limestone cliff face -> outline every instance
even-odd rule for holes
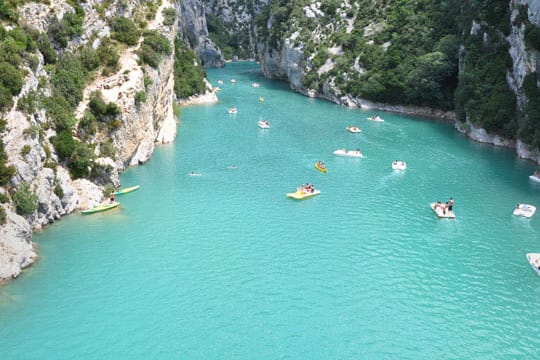
[[[180,2],[179,13],[180,31],[181,37],[185,40],[187,45],[195,51],[205,67],[223,67],[225,64],[221,52],[212,41],[209,36],[206,23],[204,8],[201,0],[186,0]]]
[[[32,115],[17,110],[17,102],[31,91],[40,91],[43,96],[50,96],[50,89],[38,85],[40,80],[49,79],[48,73],[44,70],[43,57],[38,53],[39,64],[35,69],[27,68],[22,91],[15,99],[15,104],[3,117],[7,122],[7,130],[2,134],[9,163],[15,166],[17,172],[10,181],[14,190],[24,183],[29,184],[31,191],[38,196],[38,209],[25,217],[16,214],[15,206],[10,203],[0,204],[7,215],[6,225],[0,225],[0,280],[18,276],[23,268],[30,265],[37,257],[31,241],[32,232],[76,210],[91,207],[103,201],[103,185],[109,182],[119,186],[119,175],[127,166],[141,164],[149,160],[156,144],[172,142],[176,135],[176,120],[173,113],[174,91],[174,53],[164,57],[157,68],[139,64],[136,45],[121,52],[118,71],[107,76],[99,76],[85,87],[84,96],[75,113],[79,119],[87,107],[89,96],[93,91],[99,91],[106,102],[114,102],[120,109],[119,119],[121,126],[108,133],[96,133],[94,140],[96,145],[110,138],[116,150],[116,158],[99,158],[95,161],[107,170],[93,183],[84,179],[72,180],[69,171],[60,164],[49,139],[56,133],[46,125],[50,120],[45,110],[39,108]],[[181,28],[185,35],[199,31],[198,41],[204,38],[205,22],[199,23],[198,31],[194,24],[201,19],[196,18],[202,11],[202,3],[196,0],[184,1],[163,0],[154,20],[149,21],[146,28],[155,30],[166,37],[174,50],[174,40]],[[89,0],[81,4],[85,12],[84,34],[69,41],[66,52],[80,45],[90,44],[96,49],[104,37],[110,34],[107,18],[115,16],[131,17],[141,5],[138,0],[114,1],[104,11],[105,17],[97,11],[103,1]],[[45,32],[53,16],[61,19],[64,14],[74,11],[67,1],[52,0],[46,4],[28,2],[19,9],[25,24]],[[180,16],[172,26],[163,25],[163,8],[174,8]],[[219,64],[220,56],[218,52],[213,53],[207,48],[203,55],[215,54],[212,64]],[[147,100],[136,105],[135,96],[139,92],[144,92]],[[204,44],[193,43],[204,50]],[[7,189],[0,188],[0,193],[5,194]],[[95,152],[99,155],[99,145]],[[28,129],[41,129],[32,132]]]

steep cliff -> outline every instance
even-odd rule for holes
[[[292,2],[273,0],[257,23],[258,56],[264,74],[268,77],[288,81],[292,89],[310,96],[316,96],[344,105],[393,111],[455,119],[457,128],[476,140],[516,148],[519,156],[540,162],[538,148],[540,144],[538,72],[539,2],[531,0],[513,0],[506,3],[487,0],[481,2],[461,1],[431,2],[427,1],[403,2],[397,4],[375,1],[370,2],[358,1],[319,2],[309,1]]]
[[[5,166],[0,160],[0,173],[12,174],[6,184],[0,184],[0,280],[16,276],[37,257],[31,241],[33,231],[76,210],[91,207],[104,200],[104,186],[119,186],[119,175],[127,166],[141,164],[149,160],[156,144],[174,141],[176,134],[176,120],[173,110],[175,83],[182,75],[175,73],[175,39],[179,38],[203,51],[200,55],[214,65],[220,65],[220,53],[211,49],[211,43],[205,35],[204,17],[199,18],[203,8],[200,1],[180,1],[163,0],[158,3],[134,0],[106,2],[91,0],[82,3],[56,0],[46,4],[28,2],[14,10],[4,25],[15,29],[3,37],[9,41],[20,34],[19,29],[24,27],[28,45],[19,66],[24,79],[22,88],[9,108],[4,110],[5,129],[0,134],[7,158]],[[188,38],[197,33],[197,42],[191,43]]]

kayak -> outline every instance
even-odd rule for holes
[[[302,190],[298,190],[292,193],[287,193],[286,196],[297,200],[301,200],[321,194],[319,190],[314,190],[311,192],[307,192]]]
[[[114,208],[119,206],[121,204],[117,202],[113,202],[113,203],[103,205],[99,205],[94,207],[93,208],[81,211],[81,212],[83,215],[92,214],[94,213],[106,211]]]
[[[129,187],[127,188],[121,189],[115,192],[114,195],[123,195],[139,189],[140,187],[140,185],[136,185],[136,186]]]
[[[327,171],[327,168],[326,167],[322,167],[319,165],[320,164],[316,162],[315,164],[315,168],[320,171],[324,173],[328,172]]]

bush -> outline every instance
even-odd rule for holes
[[[18,190],[13,193],[12,197],[16,210],[17,214],[22,215],[26,215],[34,212],[38,207],[38,197],[31,191],[28,183],[23,182],[19,185]]]
[[[22,77],[18,70],[11,64],[3,61],[0,65],[0,74],[3,74],[0,78],[0,84],[13,96],[18,95],[22,89],[23,81]]]
[[[63,188],[58,180],[59,179],[55,179],[55,185],[54,192],[57,197],[61,199],[64,197],[64,192]]]
[[[87,72],[86,70],[77,56],[71,53],[65,53],[59,60],[55,70],[51,77],[51,82],[53,89],[53,95],[63,97],[67,100],[72,109],[74,109],[82,99],[82,90],[87,77]]]
[[[146,102],[146,94],[144,91],[140,91],[135,94],[135,102],[136,106],[140,106],[140,104]]]
[[[44,58],[44,63],[47,64],[52,64],[56,63],[57,59],[57,55],[53,48],[52,47],[48,37],[46,34],[41,33],[38,38],[37,41],[37,45],[39,50],[42,54]]]
[[[70,131],[66,130],[61,130],[57,135],[50,138],[50,140],[54,147],[57,155],[60,161],[63,161],[69,158],[73,152],[75,148],[75,142],[72,136]]]
[[[31,146],[27,144],[23,146],[21,150],[21,155],[24,156],[25,156],[30,153],[31,149]]]
[[[9,202],[9,198],[7,194],[1,193],[0,194],[0,203],[7,203]]]
[[[116,150],[111,140],[107,140],[109,141],[103,142],[101,143],[99,148],[101,157],[109,157],[113,159],[115,158],[116,154]]]
[[[92,169],[93,162],[95,157],[93,149],[90,145],[79,142],[74,142],[74,149],[70,157],[69,165],[70,173],[74,178],[83,178],[88,177]]]
[[[525,41],[527,46],[538,51],[540,51],[540,27],[538,27],[532,24],[530,24],[526,26],[525,31]]]
[[[47,111],[47,115],[49,119],[53,121],[54,126],[57,131],[71,130],[76,121],[75,117],[74,117],[72,108],[65,98],[61,96],[56,96],[49,98],[45,99],[44,103]]]
[[[127,45],[132,46],[136,45],[140,37],[140,32],[135,25],[130,19],[123,17],[116,17],[112,19],[111,26],[112,31],[111,38]]]
[[[105,103],[101,97],[100,91],[95,91],[97,92],[92,93],[90,98],[89,105],[88,105],[91,112],[97,121],[103,122],[107,122],[112,120],[115,116],[119,114],[120,111],[116,104],[112,103]]]
[[[154,31],[146,31],[144,40],[139,50],[138,54],[142,62],[147,64],[156,69],[161,59],[162,55],[170,55],[172,50],[168,39]]]
[[[168,26],[169,26],[173,25],[175,21],[177,16],[176,11],[174,8],[166,8],[162,10],[163,16],[163,25]]]
[[[5,225],[7,222],[7,215],[4,208],[0,206],[0,226],[3,225]]]

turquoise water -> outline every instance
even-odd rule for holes
[[[123,186],[141,184],[141,190],[118,198],[121,208],[106,213],[69,216],[35,236],[41,260],[15,281],[0,288],[0,359],[84,358],[89,359],[171,359],[348,359],[389,358],[402,359],[535,357],[540,346],[540,279],[525,260],[525,252],[540,252],[540,214],[528,220],[510,215],[517,202],[539,205],[540,187],[527,181],[535,166],[510,152],[467,140],[449,125],[382,112],[383,124],[365,120],[376,112],[348,109],[293,93],[282,83],[263,79],[254,63],[233,63],[223,69],[207,71],[213,84],[224,80],[218,105],[184,107],[175,144],[160,146],[148,164],[128,170],[122,177]],[[456,220],[437,219],[428,203],[454,196]],[[320,196],[298,202],[284,196],[306,181],[313,183],[322,191]],[[361,159],[335,157],[332,150],[360,148],[366,157]],[[394,159],[406,160],[406,172],[393,172],[390,165]],[[313,167],[316,160],[325,160],[329,172],[323,175]],[[269,119],[272,129],[262,130],[256,126],[259,119]],[[361,135],[344,131],[348,124],[362,127]],[[235,105],[239,111],[230,116],[226,108]],[[254,80],[261,84],[260,89],[250,86]],[[202,176],[187,176],[191,170]]]

